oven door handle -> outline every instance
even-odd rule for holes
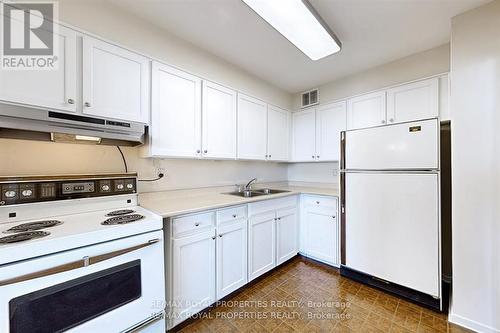
[[[145,243],[119,250],[100,255],[95,256],[91,257],[85,257],[80,260],[57,266],[47,269],[35,272],[9,279],[4,280],[0,280],[0,286],[4,286],[39,278],[48,276],[81,268],[85,267],[107,260],[126,254],[157,243],[161,240],[159,239],[153,239]]]

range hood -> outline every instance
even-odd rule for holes
[[[0,138],[24,139],[45,141],[66,142],[91,144],[135,146],[144,143],[146,127],[144,124],[125,121],[119,121],[103,118],[93,117],[76,113],[66,113],[28,108],[3,104],[0,108]]]

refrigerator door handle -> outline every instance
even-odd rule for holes
[[[340,229],[341,235],[341,265],[346,265],[346,225],[345,202],[345,188],[346,190],[345,179],[346,175],[342,172],[340,175],[340,215],[341,231]]]

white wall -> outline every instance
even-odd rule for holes
[[[288,181],[293,182],[321,183],[333,185],[338,185],[339,181],[338,171],[339,167],[337,162],[322,162],[318,163],[293,163],[288,166]]]
[[[453,18],[452,23],[452,71],[451,102],[453,193],[453,294],[450,320],[482,332],[500,332],[500,137],[498,128],[500,124],[500,2],[498,0]]]
[[[59,17],[61,21],[132,49],[204,77],[229,86],[290,110],[292,99],[292,95],[174,36],[120,10],[116,10],[104,1],[96,0],[61,0],[59,4]],[[123,171],[121,158],[115,147],[74,145],[0,139],[0,175],[79,173],[114,172]],[[198,187],[203,186],[229,185],[239,182],[245,182],[254,177],[258,177],[260,181],[286,181],[287,165],[262,162],[171,160],[155,161],[139,157],[139,148],[124,148],[129,164],[129,170],[138,172],[140,177],[153,177],[156,166],[161,165],[167,169],[167,177],[156,183],[141,183],[139,190],[143,191]]]

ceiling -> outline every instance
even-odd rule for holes
[[[142,0],[139,6],[137,0],[108,0],[112,4],[132,13],[173,34],[291,93],[296,93],[351,74],[447,43],[450,39],[450,18],[469,9],[482,5],[491,0],[309,0],[313,6],[340,39],[343,45],[341,52],[313,62],[264,21],[240,0]]]

